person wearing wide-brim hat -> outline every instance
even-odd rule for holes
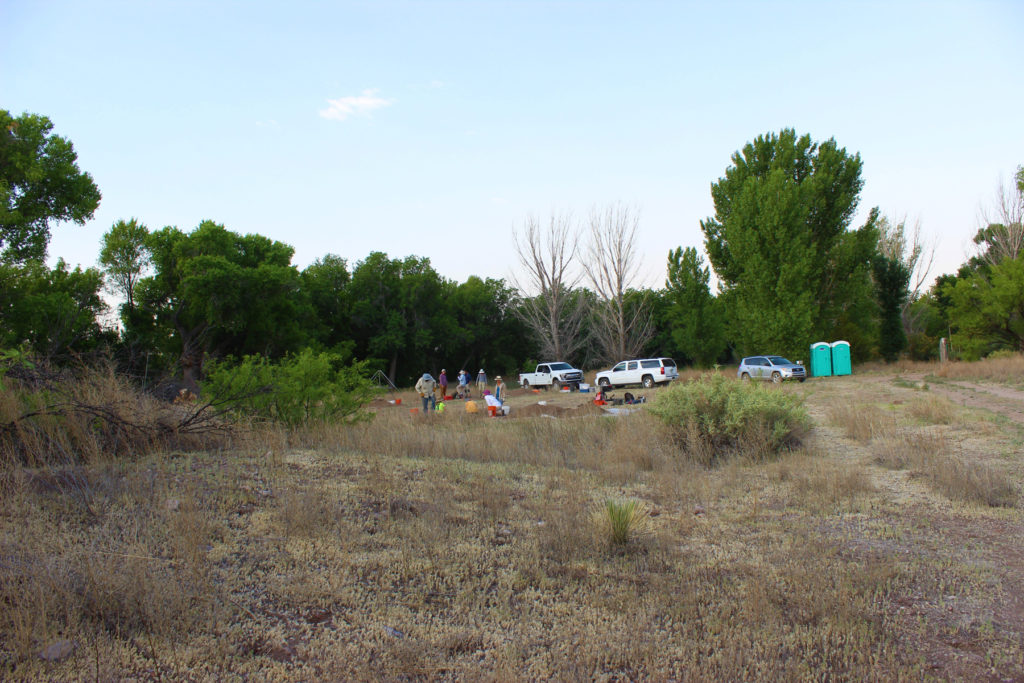
[[[422,401],[422,409],[425,414],[429,414],[430,409],[434,408],[435,400],[436,383],[433,377],[429,373],[425,373],[417,382],[414,389],[420,394]]]
[[[494,397],[499,403],[503,404],[505,399],[505,386],[503,382],[502,378],[499,374],[495,379],[496,385],[495,384]]]
[[[476,382],[478,389],[482,390],[487,388],[487,378],[485,373],[483,369],[481,368],[478,373]]]

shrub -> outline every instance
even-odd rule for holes
[[[19,361],[0,366],[3,381],[0,385],[0,462],[18,462],[32,466],[100,461],[109,458],[136,458],[148,453],[166,449],[199,450],[219,447],[231,435],[231,430],[207,404],[172,404],[159,401],[141,391],[126,378],[117,374],[109,364],[70,368],[55,372],[44,364]]]
[[[277,420],[290,426],[319,421],[354,421],[370,417],[361,411],[375,393],[375,388],[367,377],[366,362],[360,362],[344,365],[340,356],[330,353],[316,353],[308,349],[290,356],[274,364],[262,356],[246,356],[236,364],[226,361],[210,368],[205,387],[215,402],[225,402],[236,411],[250,416]]]
[[[632,500],[621,502],[609,499],[605,502],[604,515],[599,517],[599,523],[603,526],[608,539],[612,545],[619,546],[625,545],[635,536],[643,530],[648,518],[646,509],[640,501]]]
[[[784,448],[797,444],[810,426],[810,420],[799,396],[774,388],[736,381],[719,374],[710,374],[690,382],[677,384],[666,390],[650,408],[650,412],[666,423],[690,456],[709,464],[731,454],[747,455],[759,459],[775,455]]]

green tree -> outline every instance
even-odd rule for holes
[[[65,358],[68,354],[88,351],[96,347],[104,335],[98,320],[107,309],[101,298],[102,276],[98,270],[76,268],[70,271],[63,259],[51,270],[41,261],[33,260],[22,265],[0,264],[0,347],[18,347],[25,343],[36,354],[52,360]]]
[[[9,263],[23,263],[32,259],[42,260],[45,256],[50,234],[50,223],[56,221],[72,221],[81,225],[93,215],[102,197],[90,175],[78,169],[76,153],[70,141],[51,133],[53,126],[48,117],[25,113],[14,119],[7,110],[0,110],[0,250],[0,260]]]
[[[454,332],[455,324],[444,299],[445,288],[441,278],[431,266],[429,259],[410,255],[404,259],[390,259],[384,252],[374,252],[354,267],[350,288],[352,299],[352,330],[357,343],[357,357],[378,360],[393,382],[411,383],[413,378],[425,371],[436,371],[441,342]]]
[[[150,262],[147,242],[149,231],[145,225],[133,218],[128,221],[118,220],[103,237],[99,260],[104,269],[109,290],[123,298],[125,307],[129,312],[135,309],[135,290],[139,281],[145,274]]]
[[[680,247],[669,252],[665,295],[667,303],[664,313],[663,325],[670,330],[672,344],[688,361],[706,367],[716,362],[726,348],[725,327],[717,302],[709,289],[710,271],[695,248],[689,247],[684,250]]]
[[[455,328],[448,339],[441,341],[442,358],[453,359],[446,367],[456,373],[460,368],[474,374],[479,367],[489,368],[491,376],[500,372],[510,373],[520,367],[523,360],[536,353],[532,336],[517,314],[517,307],[522,305],[516,289],[507,285],[504,280],[486,279],[471,275],[463,284],[452,284],[445,300],[455,321]]]
[[[904,305],[908,297],[908,287],[910,279],[910,273],[903,261],[880,254],[875,257],[872,266],[881,318],[880,324],[879,347],[882,356],[886,362],[893,362],[908,344],[903,322]]]
[[[287,245],[256,234],[238,235],[211,221],[205,221],[189,234],[170,226],[152,233],[147,241],[154,274],[140,281],[137,290],[140,314],[131,320],[140,334],[152,336],[155,345],[178,355],[183,383],[195,391],[202,376],[203,364],[208,353],[240,356],[256,354],[278,357],[289,351],[300,349],[307,338],[303,324],[312,316],[301,289],[298,271],[291,264],[293,249]]]
[[[1016,258],[1004,260],[987,268],[945,282],[943,292],[950,300],[949,319],[953,321],[954,328],[953,341],[968,359],[976,359],[998,349],[1010,349],[1024,352],[1024,253]]]
[[[729,318],[732,334],[742,352],[773,350],[799,356],[815,338],[826,338],[842,321],[851,295],[870,297],[869,268],[877,238],[874,225],[865,225],[863,235],[848,237],[847,230],[857,207],[862,165],[859,155],[850,155],[832,139],[819,144],[789,129],[759,137],[732,156],[733,163],[711,189],[716,215],[701,222],[707,253],[724,290],[729,293]]]
[[[325,348],[345,359],[351,358],[356,344],[352,338],[351,319],[351,294],[350,289],[351,277],[346,259],[333,254],[327,254],[307,267],[301,274],[302,287],[309,299],[312,308],[313,318],[309,325],[312,336]]]

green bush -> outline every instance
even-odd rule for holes
[[[783,449],[795,445],[810,427],[810,420],[803,406],[802,398],[773,386],[763,386],[748,382],[740,382],[718,374],[711,374],[686,383],[676,383],[661,394],[649,410],[668,426],[689,456],[708,465],[731,455],[745,455],[760,459],[773,456]]]
[[[261,356],[246,356],[239,362],[224,361],[210,367],[204,389],[213,400],[230,404],[236,412],[254,417],[276,420],[291,426],[320,421],[354,421],[370,417],[360,409],[374,396],[376,389],[368,379],[367,364],[359,361],[346,366],[338,354],[320,353],[307,349],[297,354],[288,356],[276,364]]]
[[[612,546],[621,546],[627,544],[631,539],[644,531],[648,516],[646,508],[640,501],[632,500],[621,502],[609,499],[605,504],[604,509],[605,513],[599,520],[605,529],[605,533]]]

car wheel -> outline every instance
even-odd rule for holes
[[[806,378],[799,378],[799,380],[798,381],[802,383],[805,382]]]
[[[606,388],[610,386],[610,381],[606,378],[601,378],[598,383],[600,387],[601,386]]]
[[[772,382],[777,384],[781,383],[782,379],[781,375],[778,371],[774,371],[771,376],[771,380]]]
[[[559,380],[555,379],[554,378],[551,385],[553,389],[560,391],[561,389],[561,384]]]
[[[750,374],[746,372],[743,372],[741,376],[741,380],[745,382],[749,382],[751,378]]]
[[[645,375],[642,379],[642,386],[647,389],[654,387],[654,382],[653,377],[649,375]]]

